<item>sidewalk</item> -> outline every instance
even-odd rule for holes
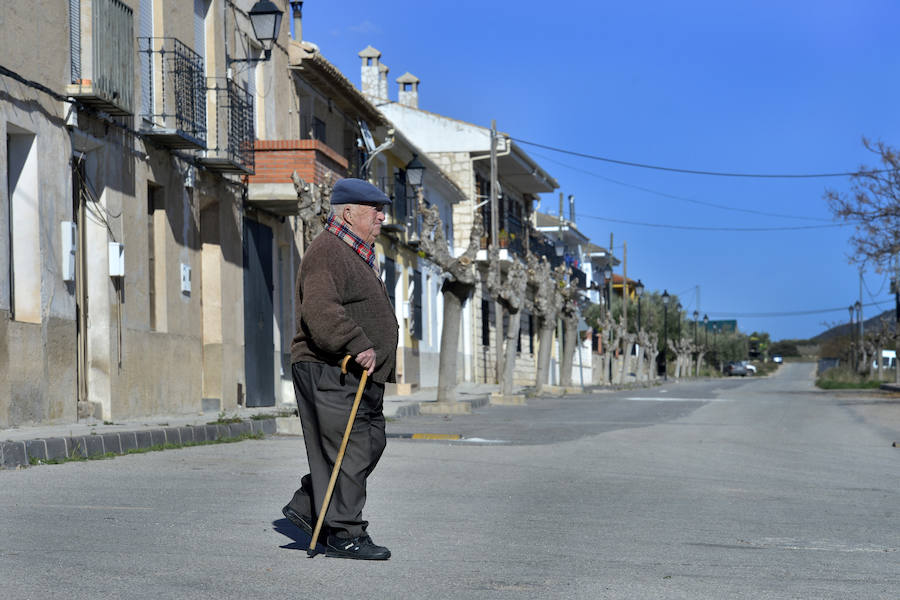
[[[109,454],[124,454],[130,451],[158,448],[168,445],[176,446],[234,440],[257,435],[301,435],[300,422],[295,413],[296,406],[292,403],[269,407],[251,408],[242,407],[223,415],[213,412],[182,415],[161,415],[118,421],[111,423],[91,418],[74,423],[26,426],[0,429],[0,469],[27,467],[34,460],[61,460],[78,456],[86,457]],[[436,401],[437,388],[425,388],[408,395],[393,395],[384,397],[384,412],[386,419],[417,415],[421,404]],[[464,383],[457,388],[457,400],[471,402],[474,409],[487,404],[491,393],[497,389],[496,385]]]

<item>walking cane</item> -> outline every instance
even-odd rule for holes
[[[317,541],[338,475],[354,421],[356,416],[368,374],[368,369],[363,369],[359,385],[339,450],[319,514],[307,554],[309,558],[317,555],[316,548]],[[348,355],[342,360],[341,367],[342,373],[347,374],[347,363],[352,357]]]

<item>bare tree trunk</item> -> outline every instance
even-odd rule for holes
[[[420,250],[449,276],[442,285],[443,303],[443,317],[438,382],[438,402],[451,402],[455,401],[458,372],[457,361],[458,357],[462,308],[474,290],[477,275],[474,263],[474,258],[479,248],[483,227],[480,215],[477,215],[470,232],[469,246],[461,256],[455,258],[443,233],[444,228],[437,207],[425,207],[422,189],[418,193],[417,211],[422,215],[422,230]]]
[[[551,350],[553,333],[555,329],[555,323],[542,318],[539,333],[538,361],[535,388],[536,393],[540,393],[547,382],[549,374],[549,367]]]
[[[518,310],[509,314],[508,324],[504,344],[504,365],[503,376],[500,383],[500,393],[504,395],[512,395],[513,391],[513,384],[519,334],[521,318],[521,311]]]
[[[577,333],[577,318],[568,317],[563,320],[564,329],[563,338],[563,350],[560,369],[560,381],[561,385],[567,387],[572,385],[572,374]]]
[[[457,364],[462,308],[473,291],[473,286],[447,279],[442,286],[443,302],[443,319],[438,380],[437,402],[451,402],[456,400],[456,389],[458,382],[458,369]]]
[[[626,383],[628,375],[630,372],[631,354],[635,341],[635,335],[627,333],[623,335],[623,355],[622,366],[619,378],[620,383]]]

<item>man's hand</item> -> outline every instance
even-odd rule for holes
[[[361,366],[368,371],[368,375],[372,375],[374,371],[376,363],[376,357],[374,348],[370,348],[360,353],[355,357],[355,361]]]

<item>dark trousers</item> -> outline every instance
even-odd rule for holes
[[[359,384],[359,373],[354,370],[342,375],[340,367],[310,362],[301,362],[292,364],[292,374],[309,466],[309,473],[301,478],[301,487],[295,491],[290,507],[301,515],[309,515],[315,521],[323,501]],[[341,537],[358,537],[365,533],[368,523],[361,517],[366,498],[366,480],[377,464],[385,448],[386,442],[383,408],[384,385],[367,380],[325,518],[324,532]]]

